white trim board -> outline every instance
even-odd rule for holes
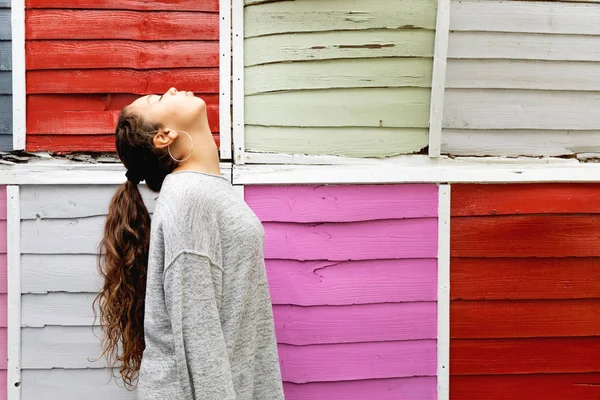
[[[11,0],[11,24],[12,46],[12,90],[13,112],[13,150],[24,150],[26,145],[26,68],[25,45],[25,7],[24,0]]]
[[[235,164],[244,164],[245,142],[244,130],[245,126],[245,118],[244,109],[245,105],[244,76],[244,0],[232,0],[232,43],[233,51],[232,55],[233,75],[233,133],[232,137],[233,143],[233,159]]]
[[[450,219],[451,189],[450,185],[445,184],[439,186],[438,196],[438,286],[437,309],[438,320],[437,321],[437,400],[448,400],[449,396],[450,374],[449,376],[450,358]]]
[[[20,266],[21,262],[21,255],[20,242],[21,238],[20,229],[20,190],[18,186],[7,186],[7,229],[9,233],[7,237],[8,286],[8,359],[7,382],[8,400],[19,400],[21,396],[21,270]]]
[[[220,158],[226,160],[231,159],[232,153],[231,107],[231,4],[230,0],[220,0],[219,8],[220,20],[220,64],[219,68],[220,74],[220,82],[219,80],[220,92],[219,112],[220,118]]]

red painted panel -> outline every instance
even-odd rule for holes
[[[490,375],[556,373],[599,372],[600,368],[600,336],[589,338],[539,338],[517,339],[451,339],[450,354],[450,370],[452,375]]]
[[[25,4],[27,8],[55,8],[60,9],[64,8],[87,9],[117,9],[140,10],[168,10],[191,11],[218,11],[219,7],[219,0],[154,0],[150,1],[146,0],[26,0]]]
[[[578,213],[600,213],[600,184],[584,184],[563,183],[559,184],[532,184],[456,185],[452,187],[452,193],[451,212],[452,216],[495,215],[520,214],[555,214]]]
[[[451,258],[451,299],[479,300],[484,299],[494,300],[511,299],[562,299],[585,298],[600,298],[600,259],[595,258]]]
[[[600,400],[600,374],[596,373],[589,374],[553,374],[535,375],[465,376],[453,376],[450,382],[450,399],[455,400],[577,400]]]
[[[569,257],[576,256],[581,257],[600,256],[600,215],[552,215],[518,216],[464,217],[456,217],[451,220],[451,256],[456,257]]]
[[[219,13],[185,12],[156,12],[88,10],[29,10],[26,14],[26,39],[109,39],[152,40],[219,40]]]

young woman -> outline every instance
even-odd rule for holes
[[[141,97],[123,110],[116,126],[117,154],[127,169],[127,181],[118,189],[111,202],[101,246],[100,267],[105,283],[97,298],[103,332],[103,350],[112,366],[120,366],[121,377],[129,387],[138,386],[138,399],[149,400],[258,400],[283,399],[272,312],[263,257],[264,232],[260,222],[220,172],[218,152],[210,130],[204,101],[189,92],[180,92],[172,88],[164,94]],[[149,214],[137,187],[142,180],[153,191],[160,193],[151,224]]]

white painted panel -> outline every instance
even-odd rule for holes
[[[514,33],[476,32],[451,32],[449,40],[448,58],[509,59],[538,60],[600,61],[600,36],[560,35],[547,35]]]
[[[450,29],[456,31],[489,31],[567,34],[600,35],[600,7],[596,4],[566,3],[556,1],[548,2],[537,1],[533,2],[519,1],[473,0],[454,0],[452,3]]]
[[[445,99],[444,128],[465,129],[506,129],[595,130],[600,127],[600,92],[566,92],[544,91],[508,90],[471,90],[453,89],[446,92]]]
[[[21,293],[73,292],[94,292],[98,291],[103,283],[102,278],[98,272],[97,257],[94,255],[71,255],[50,254],[46,255],[23,255],[21,259]]]
[[[136,392],[127,390],[116,382],[112,377],[111,370],[91,369],[74,369],[68,370],[55,369],[51,370],[24,370],[22,374],[22,400],[108,400],[136,400]],[[113,373],[118,374],[118,370]]]
[[[26,294],[22,295],[22,316],[21,323],[23,327],[66,326],[92,326],[94,323],[94,314],[92,306],[96,294],[92,293],[51,293],[49,294]],[[100,324],[96,321],[95,325]]]
[[[78,219],[24,220],[21,224],[21,239],[22,253],[27,254],[96,254],[103,232],[106,216],[98,216]]]

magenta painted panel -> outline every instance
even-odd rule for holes
[[[337,399],[352,400],[433,400],[436,396],[436,377],[415,377],[411,378],[387,379],[357,381],[313,383],[304,384],[284,383],[285,400],[333,400]]]
[[[0,358],[0,370],[6,370],[7,368],[7,328],[0,328],[0,355],[4,355]]]
[[[435,301],[437,297],[437,259],[405,259],[403,260],[373,260],[345,262],[278,260],[266,260],[266,265],[273,304],[286,304],[306,306],[323,305],[340,305],[424,301]]]
[[[437,218],[425,218],[423,219],[386,220],[346,223],[302,224],[269,222],[264,224],[266,234],[265,257],[277,259],[313,260],[336,260],[340,261],[374,259],[419,258],[437,258]]]
[[[436,376],[436,340],[422,340],[417,341],[382,342],[322,345],[299,346],[279,344],[279,353],[283,380],[289,382],[300,383],[392,378],[419,376]]]
[[[427,339],[437,339],[437,302],[421,302],[419,303],[397,303],[343,306],[331,306],[305,307],[280,305],[274,307],[275,324],[278,342],[297,345],[386,341],[393,341]]]
[[[262,221],[297,222],[344,222],[389,219],[436,217],[438,212],[437,208],[438,198],[437,185],[417,185],[400,185],[320,186],[259,186],[255,187],[251,186],[245,189],[245,198],[247,202]]]
[[[0,254],[0,294],[5,293],[7,293],[8,290],[7,285],[7,255],[5,254]]]

